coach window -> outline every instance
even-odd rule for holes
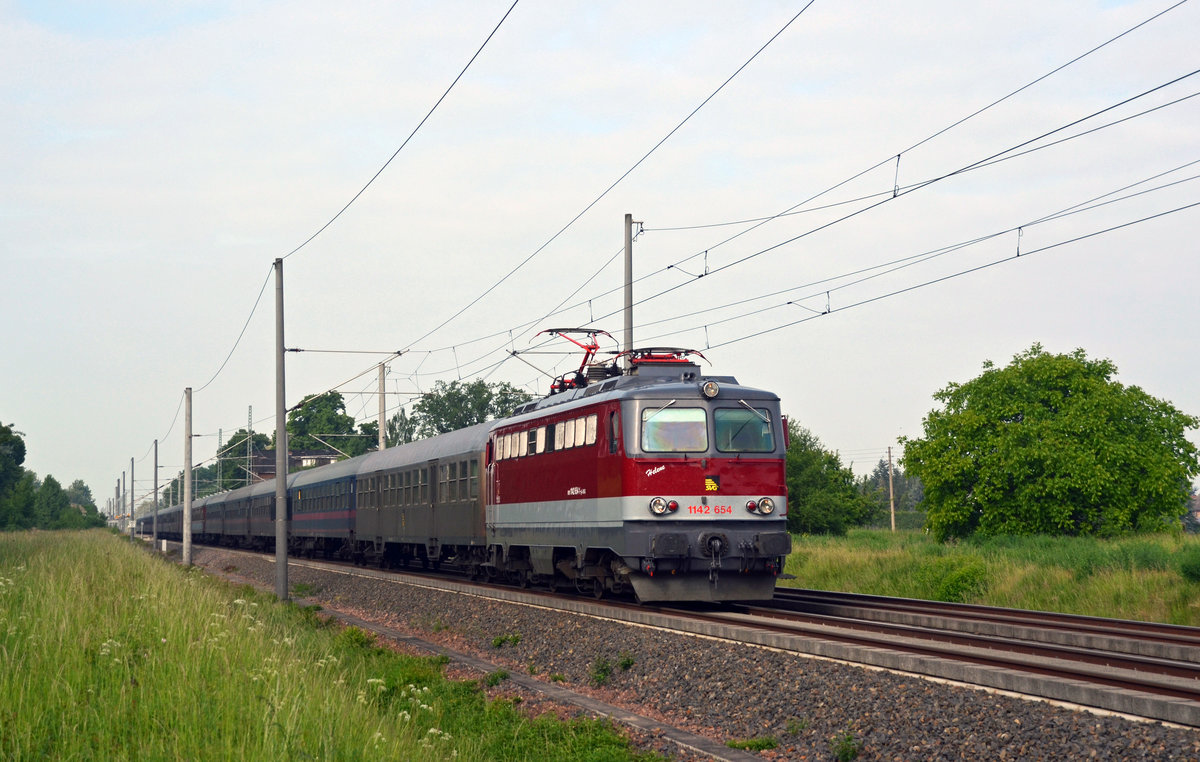
[[[458,475],[457,500],[468,500],[468,495],[469,483],[467,465],[467,461],[460,461],[458,464]]]
[[[644,409],[641,415],[642,428],[641,437],[641,450],[648,452],[702,452],[708,450],[707,431],[707,420],[705,410],[700,408],[673,408],[669,403],[665,405]]]
[[[479,485],[479,461],[475,459],[471,459],[469,466],[470,470],[469,475],[469,497],[473,499],[478,497],[479,493],[478,489]]]

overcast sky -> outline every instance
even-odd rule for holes
[[[620,336],[622,220],[626,212],[645,225],[635,244],[635,344],[686,346],[704,351],[710,372],[779,393],[785,410],[862,473],[903,436],[918,436],[937,389],[977,376],[985,359],[1003,364],[1033,344],[1112,359],[1121,380],[1200,415],[1198,222],[1200,184],[1200,100],[1200,62],[1200,2],[1187,2],[1056,72],[1058,68],[1171,7],[1172,0],[960,2],[798,2],[520,2],[484,46],[512,2],[0,2],[0,420],[25,434],[28,469],[89,484],[101,509],[133,457],[139,497],[151,489],[153,440],[157,437],[163,484],[183,465],[182,390],[193,386],[197,464],[252,415],[256,431],[274,431],[274,259],[285,256],[286,345],[311,350],[410,351],[389,365],[389,411],[439,380],[486,378],[545,393],[549,379],[506,352],[536,348],[539,329],[590,324]],[[337,386],[360,422],[377,416],[375,354],[289,354],[287,402]],[[353,204],[314,238],[401,146],[482,45],[482,52],[410,141]],[[548,372],[565,373],[579,359],[540,354],[525,358]]]

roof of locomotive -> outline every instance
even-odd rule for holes
[[[574,388],[529,402],[517,407],[510,418],[494,421],[493,426],[521,422],[546,413],[560,406],[570,409],[604,399],[608,400],[644,397],[661,398],[694,394],[700,399],[699,386],[708,381],[717,382],[723,389],[718,399],[738,399],[779,400],[778,396],[768,391],[740,385],[733,376],[710,376],[701,374],[698,364],[688,362],[667,362],[663,363],[643,363],[633,372],[591,383],[584,387]]]

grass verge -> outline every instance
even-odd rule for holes
[[[796,537],[784,570],[797,578],[779,584],[797,587],[978,604],[1200,626],[1200,537],[1185,534],[1138,536],[1108,540],[1073,537],[1004,537],[950,544],[937,542],[919,531],[851,530],[846,537],[810,536]]]
[[[606,721],[523,717],[509,701],[489,701],[476,682],[454,682],[441,677],[444,660],[409,657],[376,646],[373,636],[353,628],[337,629],[305,609],[171,565],[103,531],[0,534],[0,759],[168,759],[509,760],[544,759],[643,760]]]

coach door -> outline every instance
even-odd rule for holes
[[[428,557],[432,560],[436,560],[440,553],[440,546],[438,530],[439,526],[439,513],[444,497],[441,493],[439,481],[439,461],[431,460],[425,465],[425,477],[429,485],[429,502],[425,511],[426,521],[422,527],[421,536],[425,538]]]

